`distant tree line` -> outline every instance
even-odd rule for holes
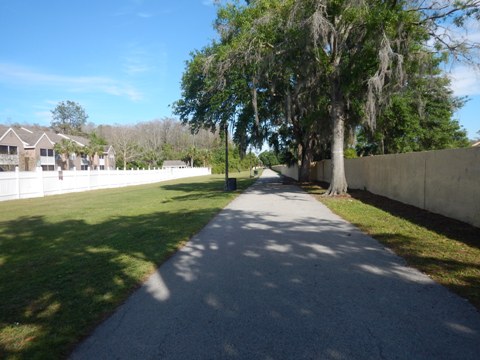
[[[181,160],[193,167],[211,167],[213,173],[225,173],[225,146],[224,133],[201,129],[192,134],[192,129],[173,118],[164,118],[127,125],[120,124],[108,125],[96,125],[91,122],[87,122],[88,116],[84,108],[78,103],[69,100],[58,103],[52,113],[51,127],[36,125],[32,127],[46,131],[51,130],[55,132],[83,137],[89,139],[89,144],[83,148],[74,141],[65,139],[55,144],[54,149],[68,166],[69,154],[79,155],[83,154],[91,156],[102,153],[105,145],[113,145],[116,155],[116,167],[121,169],[154,168],[161,168],[165,160]],[[233,172],[247,170],[259,164],[257,156],[253,153],[244,151],[229,138],[229,171]],[[13,124],[13,126],[22,126],[22,124]]]
[[[96,133],[114,147],[116,154],[117,167],[126,169],[137,168],[160,168],[165,160],[182,160],[191,166],[211,167],[213,173],[223,173],[225,169],[225,154],[224,141],[218,133],[202,129],[193,135],[189,127],[172,118],[164,118],[131,125],[110,125],[90,126],[88,131]],[[229,171],[236,171],[248,170],[250,164],[258,161],[253,153],[246,154],[239,151],[238,147],[231,143],[229,147]]]

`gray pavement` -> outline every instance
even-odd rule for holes
[[[283,185],[276,174],[267,170],[259,181],[230,204],[180,251],[168,261],[106,321],[73,352],[71,359],[480,359],[480,314],[467,302],[447,290],[416,270],[406,267],[404,261],[339,217],[294,185]]]

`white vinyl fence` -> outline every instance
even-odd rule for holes
[[[42,171],[41,167],[34,172],[22,172],[18,171],[12,172],[0,172],[0,201],[29,198],[99,189],[111,188],[152,183],[181,178],[206,175],[212,174],[210,168],[178,168],[151,170],[86,170],[81,171],[77,170],[63,171]]]

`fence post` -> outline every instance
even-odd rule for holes
[[[19,199],[20,199],[20,184],[19,167],[17,166],[15,167],[16,185],[16,198]]]
[[[87,170],[88,184],[88,190],[91,190],[91,175],[92,177],[91,171],[91,167],[89,166],[87,166]]]
[[[73,168],[74,175],[73,188],[74,193],[77,189],[78,191],[78,182],[76,178],[77,178],[77,170],[75,165]]]
[[[58,178],[57,185],[58,183],[58,188],[57,188],[59,193],[62,194],[63,194],[63,172],[61,166],[57,167],[58,174]]]
[[[40,168],[36,169],[38,170],[38,177],[40,184],[40,194],[42,198],[43,196],[44,198],[45,194],[44,188],[45,184],[43,170],[44,169],[40,167]]]

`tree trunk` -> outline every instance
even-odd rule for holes
[[[332,173],[330,185],[325,195],[330,196],[341,195],[347,193],[347,183],[345,175],[344,158],[344,142],[345,120],[345,110],[344,103],[339,94],[335,94],[335,98],[332,103],[331,114],[333,124],[332,151],[331,149],[332,161]]]
[[[69,154],[66,154],[65,157],[65,166],[67,171],[71,169],[70,168]]]
[[[307,146],[301,146],[301,161],[299,171],[299,181],[302,182],[308,182],[310,179],[310,165],[312,161],[313,156],[313,152],[312,147],[309,143]]]

